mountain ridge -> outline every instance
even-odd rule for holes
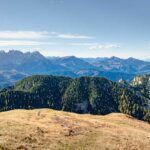
[[[1,104],[0,110],[3,111],[14,109],[25,109],[46,108],[50,108],[58,110],[62,110],[71,112],[82,113],[101,114],[105,115],[114,112],[120,112],[131,115],[136,118],[144,120],[149,121],[149,107],[150,98],[147,97],[146,93],[143,93],[138,89],[127,83],[126,84],[122,83],[114,82],[102,77],[83,77],[72,79],[74,78],[43,75],[37,75],[29,77],[22,80],[13,86],[5,89],[1,90],[0,95],[0,106]]]
[[[150,62],[147,62],[133,58],[123,59],[113,56],[109,58],[90,58],[84,59],[86,58],[79,58],[74,56],[58,57],[46,57],[41,54],[37,51],[33,52],[26,52],[24,53],[20,51],[14,50],[8,52],[2,51],[0,51],[0,71],[3,72],[9,72],[10,75],[14,73],[14,71],[21,74],[26,74],[27,76],[39,74],[40,75],[45,74],[50,75],[67,76],[75,78],[83,76],[102,76],[107,78],[113,81],[117,81],[121,79],[128,81],[128,82],[132,80],[134,76],[138,75],[139,74],[146,74],[150,73]],[[10,78],[10,84],[9,85],[9,81],[1,82],[0,83],[2,87],[6,85],[5,82],[6,82],[8,86],[12,84],[11,80],[15,81],[14,82],[18,81],[18,78],[14,78]],[[0,78],[4,78],[2,77],[6,75],[1,73]]]

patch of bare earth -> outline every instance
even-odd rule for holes
[[[92,115],[82,115],[60,111],[56,111],[48,109],[41,109],[37,110],[16,110],[5,112],[0,112],[0,150],[150,150],[150,124],[135,119],[126,115],[122,114],[115,113],[104,116]]]

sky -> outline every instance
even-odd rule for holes
[[[149,10],[150,0],[0,0],[0,49],[6,51],[14,49],[24,51],[22,52],[31,51],[38,51],[47,56],[64,56],[73,55],[79,57],[109,57],[114,56],[124,58],[133,57],[143,59],[150,59],[150,8]]]

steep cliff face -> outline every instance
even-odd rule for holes
[[[149,85],[150,83],[150,75],[144,75],[142,76],[137,76],[133,79],[132,84],[134,86],[147,85]]]
[[[150,98],[150,75],[144,75],[142,76],[138,76],[134,78],[131,84],[131,85],[139,90],[148,98]]]

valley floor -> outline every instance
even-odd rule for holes
[[[150,150],[150,124],[135,119],[129,116],[123,114],[115,113],[104,116],[90,115],[81,115],[73,113],[58,111],[47,109],[39,109],[35,110],[16,110],[5,112],[0,112],[0,149],[3,150]]]

